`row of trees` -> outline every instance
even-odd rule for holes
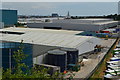
[[[120,13],[119,15],[117,14],[112,14],[108,15],[98,16],[71,16],[71,19],[78,19],[91,18],[110,18],[116,20],[120,20]],[[18,16],[18,18],[50,18],[50,16],[25,16],[22,15]],[[66,16],[60,16],[58,17],[63,17],[64,18]],[[18,23],[18,25],[19,25],[19,24]]]
[[[106,15],[102,16],[71,16],[72,19],[79,19],[92,18],[109,18],[115,20],[120,20],[120,15],[116,14],[110,14],[112,15],[108,15],[104,16]]]

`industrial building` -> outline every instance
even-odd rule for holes
[[[17,16],[17,10],[12,10],[4,9],[0,9],[0,13],[2,14],[0,17],[0,22],[3,22],[4,24],[4,26],[14,26],[12,25],[17,24],[18,17]]]
[[[56,13],[52,13],[52,15],[50,16],[54,17],[58,17],[60,16]]]
[[[38,28],[53,29],[57,29],[72,30],[87,31],[98,31],[103,30],[108,28],[117,26],[118,22],[119,21],[114,21],[111,19],[96,18],[90,18],[86,19],[55,19],[51,21],[47,22],[40,22],[34,23],[36,22],[32,23],[29,23],[28,21],[27,26],[30,28]]]
[[[21,43],[13,42],[11,42],[1,41],[0,46],[0,56],[2,60],[1,60],[0,64],[3,64],[1,65],[0,66],[1,67],[2,65],[3,69],[8,69],[9,68],[13,69],[15,67],[16,63],[13,57],[14,53],[15,50],[16,52],[19,48],[20,50],[19,46],[23,47],[25,47],[23,49],[23,53],[28,56],[26,57],[27,58],[22,61],[23,62],[29,67],[27,68],[31,68],[33,65],[33,59],[32,61],[33,57],[32,55],[33,55],[32,45],[31,44],[27,44],[27,43],[22,44],[22,46],[21,45]]]
[[[29,23],[37,23],[46,22],[46,21],[50,22],[54,19],[65,19],[61,17],[52,17],[50,18],[18,18],[18,22],[23,24],[26,23],[24,24]]]
[[[0,38],[3,41],[17,42],[21,42],[22,39],[24,44],[32,44],[33,46],[33,63],[36,64],[46,64],[44,63],[50,64],[55,66],[59,66],[62,67],[61,71],[64,71],[66,66],[67,65],[71,63],[72,64],[74,64],[79,61],[79,56],[85,53],[87,53],[93,51],[95,46],[99,44],[102,40],[98,38],[90,36],[85,36],[75,35],[82,32],[84,32],[83,31],[61,30],[54,30],[44,29],[26,28],[3,28],[5,29],[1,29],[0,34],[2,38]],[[70,57],[71,55],[73,57],[74,57],[72,61],[70,61],[71,59],[65,57],[66,55]],[[53,59],[57,59],[52,61],[51,61],[47,59]],[[61,62],[62,59],[62,65],[60,65],[59,61]],[[70,56],[67,53],[68,53],[71,52]],[[49,57],[47,56],[51,56],[54,58]],[[73,52],[74,54],[74,55],[72,54]],[[57,58],[54,57],[56,56]],[[1,34],[2,33],[4,34]],[[49,61],[51,62],[48,62]]]

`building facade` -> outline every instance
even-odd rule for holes
[[[52,13],[52,15],[50,16],[54,17],[58,17],[60,16],[56,13]]]
[[[21,48],[18,48],[23,46],[23,52],[26,56],[27,54],[27,56],[22,62],[26,64],[29,68],[31,68],[33,64],[32,55],[32,45],[30,44],[25,44],[24,42],[24,44],[12,42],[3,42],[1,43],[0,44],[0,55],[1,59],[2,59],[0,63],[0,68],[2,66],[3,69],[14,68],[16,64],[16,63],[13,57],[15,51],[19,50]]]
[[[1,15],[2,14],[0,17],[0,22],[3,22],[4,24],[4,26],[14,26],[12,25],[17,24],[18,17],[17,16],[17,10],[10,10],[3,9],[1,10],[0,11]]]

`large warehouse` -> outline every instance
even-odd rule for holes
[[[18,20],[17,14],[17,10],[13,10],[1,9],[0,12],[2,15],[1,17],[0,15],[0,22],[3,22],[4,24],[4,26],[14,26],[12,25],[17,24],[17,18]]]
[[[89,18],[87,19],[56,19],[49,22],[40,22],[28,23],[30,22],[27,23],[28,27],[33,28],[38,28],[53,29],[58,29],[73,30],[88,31],[98,31],[106,29],[110,27],[113,27],[117,26],[118,22],[119,21],[113,21],[112,19],[108,19],[96,18]]]
[[[94,37],[86,36],[74,35],[79,33],[83,32],[82,31],[60,30],[41,29],[29,28],[3,28],[5,29],[1,29],[1,33],[3,33],[0,39],[3,41],[17,42],[21,42],[22,39],[24,43],[34,44],[33,45],[33,63],[39,63],[39,64],[43,63],[43,58],[48,51],[50,50],[62,48],[71,48],[76,49],[78,50],[78,54],[81,55],[88,52],[93,51],[95,46],[101,42],[103,40]]]

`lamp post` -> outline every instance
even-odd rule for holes
[[[12,55],[11,57],[11,47],[9,50],[9,67],[11,70],[11,63],[12,65],[11,59]]]

